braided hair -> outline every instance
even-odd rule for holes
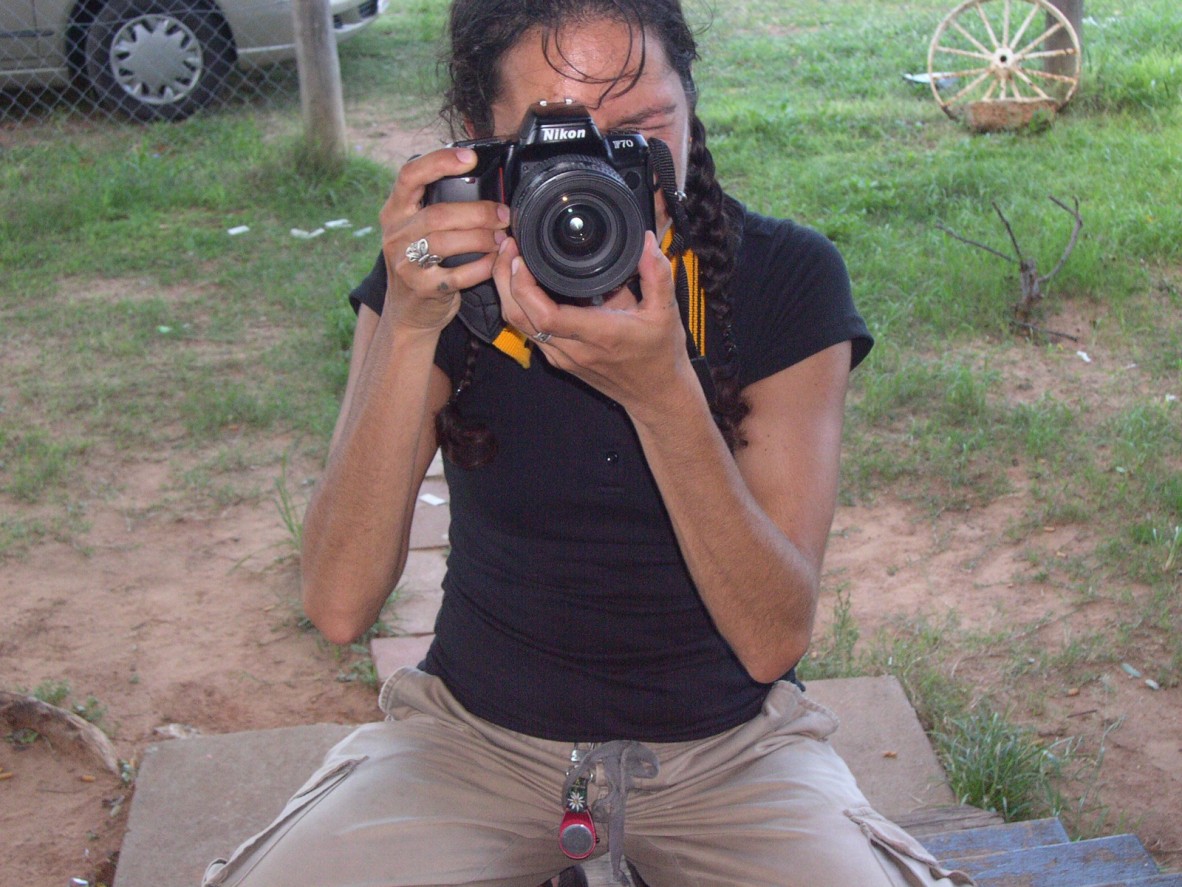
[[[640,63],[634,71],[603,82],[604,94],[629,91],[641,76],[645,63],[645,40],[650,33],[660,41],[670,66],[681,81],[691,108],[689,160],[685,187],[688,230],[681,233],[686,246],[697,254],[701,284],[722,335],[720,360],[716,355],[711,369],[716,395],[713,407],[716,421],[729,447],[733,450],[746,444],[738,428],[749,409],[740,390],[738,356],[731,328],[731,305],[727,289],[734,267],[739,237],[738,206],[728,199],[716,179],[714,162],[706,143],[706,129],[694,112],[698,91],[692,77],[692,65],[697,56],[697,44],[677,0],[453,0],[449,24],[450,47],[444,61],[449,83],[441,113],[455,137],[490,137],[494,134],[492,106],[501,95],[501,59],[530,31],[540,31],[546,57],[557,71],[566,61],[557,35],[565,25],[606,19],[626,24],[634,41],[639,39]],[[445,456],[460,467],[475,468],[488,464],[496,456],[496,439],[487,426],[464,418],[459,404],[464,391],[472,385],[477,357],[485,344],[470,334],[464,373],[444,408],[436,416],[436,435]]]

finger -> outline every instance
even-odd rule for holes
[[[395,263],[408,262],[422,267],[419,257],[424,253],[432,255],[449,264],[464,264],[455,260],[463,258],[464,263],[497,251],[500,240],[504,239],[503,232],[486,229],[434,230],[428,235],[417,239],[407,232],[414,230],[410,226],[389,240],[389,249],[395,257]],[[398,247],[406,243],[400,254]]]
[[[383,225],[392,225],[413,215],[421,205],[427,185],[447,176],[458,176],[474,168],[477,158],[476,152],[469,148],[455,148],[449,147],[426,153],[410,160],[401,169],[380,216]]]
[[[470,288],[490,278],[495,257],[491,253],[459,266],[451,267],[440,265],[429,267],[410,265],[403,275],[403,279],[416,289],[448,293]]]
[[[645,244],[637,269],[640,279],[642,298],[642,307],[645,302],[660,307],[675,304],[676,299],[671,262],[662,252],[653,233],[650,231],[645,233]]]
[[[540,287],[521,257],[515,239],[509,238],[501,246],[494,269],[494,276],[501,298],[503,318],[510,324],[527,335],[548,332],[552,335],[562,307],[556,304]]]

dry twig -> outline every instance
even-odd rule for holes
[[[1083,223],[1079,210],[1079,198],[1073,198],[1073,206],[1069,206],[1054,196],[1049,194],[1047,198],[1074,218],[1073,229],[1068,242],[1058,262],[1050,272],[1043,275],[1039,274],[1036,261],[1024,256],[1012,227],[997,203],[993,200],[992,205],[1007,232],[1014,254],[1010,255],[992,247],[961,235],[941,222],[936,222],[936,227],[955,239],[981,249],[1005,260],[1015,262],[1019,268],[1021,291],[1021,298],[1013,305],[1011,322],[1017,327],[1033,332],[1075,340],[1073,336],[1040,328],[1030,323],[1043,296],[1043,287],[1059,273],[1076,245]]]

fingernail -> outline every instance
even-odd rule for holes
[[[511,216],[510,210],[508,206],[502,204],[497,206],[497,214],[499,219],[503,222],[507,224],[510,222]]]
[[[503,230],[496,230],[494,233],[494,240],[498,245],[498,252],[503,252],[505,243],[508,239],[508,234]]]
[[[520,257],[514,257],[511,263],[511,273],[515,275],[519,272],[521,267],[522,261]]]
[[[471,163],[475,161],[476,157],[476,152],[469,148],[458,148],[456,151],[456,156],[459,161],[466,163]]]

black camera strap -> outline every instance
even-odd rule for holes
[[[706,298],[699,281],[697,256],[686,245],[683,232],[688,231],[688,219],[685,207],[685,194],[677,188],[676,170],[670,149],[661,139],[651,139],[649,146],[657,176],[657,186],[661,191],[672,226],[666,234],[661,248],[673,263],[675,294],[686,335],[687,348],[693,367],[712,410],[716,403],[716,392],[706,355]]]

